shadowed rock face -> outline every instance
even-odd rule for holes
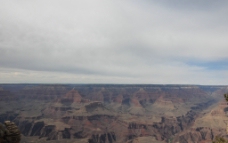
[[[18,115],[17,113],[11,112],[7,112],[5,113],[0,115],[0,122],[3,123],[3,122],[8,120],[11,121],[15,119]]]
[[[88,140],[89,143],[111,143],[116,142],[116,137],[114,132],[110,132],[112,133],[97,134],[93,135],[95,134],[93,134],[91,139]]]
[[[203,140],[212,140],[217,134],[225,134],[225,128],[222,128],[223,125],[210,127],[211,121],[219,120],[222,122],[221,118],[226,116],[227,105],[219,106],[219,109],[214,109],[221,93],[227,90],[227,87],[220,86],[212,87],[214,86],[168,85],[17,85],[0,85],[0,121],[9,120],[14,121],[19,127],[26,140],[30,137],[34,138],[38,142],[45,142],[46,140],[63,142],[64,139],[74,142],[104,143],[127,142],[135,142],[143,140],[150,140],[164,142],[172,141],[173,142],[199,142]]]

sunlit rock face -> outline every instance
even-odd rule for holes
[[[22,84],[6,85],[2,84],[0,87],[0,121],[10,120],[15,122],[19,127],[23,135],[22,140],[26,142],[34,141],[37,142],[55,142],[104,143],[116,143],[157,142],[163,143],[168,142],[200,142],[213,140],[216,135],[226,135],[226,121],[228,108],[227,103],[223,101],[223,93],[227,92],[227,86],[165,85],[49,85],[29,84],[31,85]]]

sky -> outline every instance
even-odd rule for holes
[[[1,0],[0,11],[0,83],[79,83],[140,84],[190,84],[213,85],[228,85],[228,0],[222,0],[123,0],[79,0],[5,0]]]

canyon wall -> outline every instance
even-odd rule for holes
[[[19,127],[24,137],[24,142],[28,138],[33,138],[39,141],[46,142],[67,140],[71,141],[95,143],[134,142],[149,142],[147,140],[161,142],[197,142],[209,140],[213,140],[216,135],[226,135],[223,121],[226,117],[226,113],[227,105],[218,102],[222,100],[223,93],[228,91],[226,86],[207,86],[185,85],[39,85],[41,84],[20,85],[4,84],[0,86],[0,121],[10,120],[15,122]],[[220,124],[212,123],[215,121],[221,122]]]

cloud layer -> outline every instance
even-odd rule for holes
[[[96,1],[50,0],[49,1],[39,0],[29,1],[23,0],[19,2],[15,0],[9,1],[4,0],[0,6],[0,83],[9,83],[13,82],[20,83],[140,83],[163,84],[228,84],[227,78],[228,62],[228,20],[227,16],[228,10],[228,2],[220,0],[216,1],[179,1],[174,0],[150,1],[145,0],[139,1],[110,1],[100,0]]]

